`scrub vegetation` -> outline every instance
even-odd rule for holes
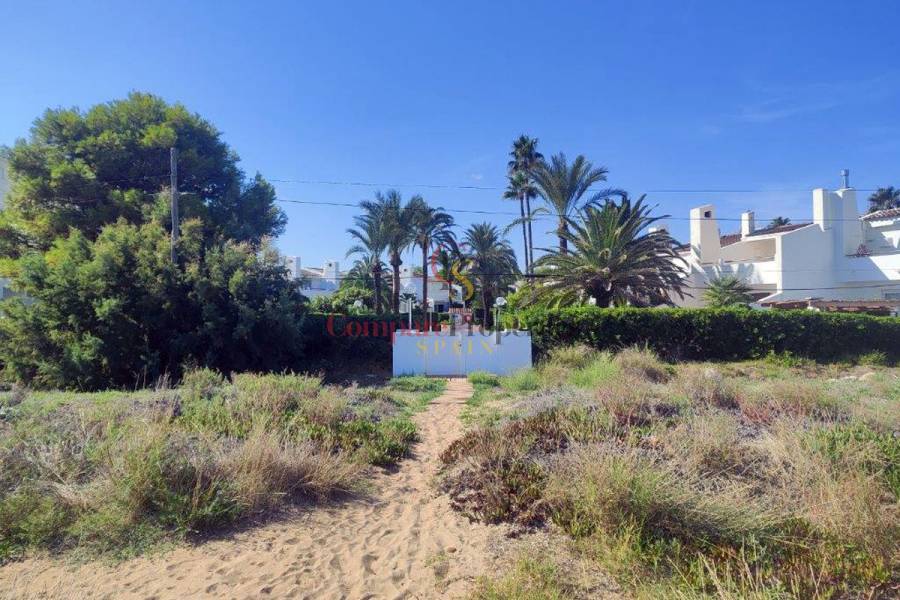
[[[458,510],[478,521],[552,531],[555,542],[612,575],[624,589],[638,597],[800,598],[895,597],[900,575],[900,370],[876,366],[822,365],[780,354],[753,362],[668,364],[647,349],[627,348],[616,354],[576,346],[555,349],[537,368],[494,379],[477,373],[471,378],[477,390],[467,410],[470,430],[443,452],[440,486]],[[477,598],[587,597],[546,552],[537,563],[532,556],[518,561],[509,572],[480,581]]]
[[[317,376],[239,374],[229,380],[213,370],[189,371],[177,389],[160,384],[154,391],[90,393],[30,392],[19,387],[0,393],[0,562],[18,557],[29,549],[68,550],[119,557],[130,556],[160,542],[214,532],[230,525],[264,517],[297,502],[313,502],[362,490],[370,465],[389,466],[403,459],[417,435],[411,416],[441,392],[446,382],[418,377],[398,378],[379,388],[325,386]]]

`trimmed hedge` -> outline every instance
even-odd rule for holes
[[[520,323],[530,329],[536,352],[539,356],[555,346],[583,343],[599,349],[614,349],[634,345],[647,345],[663,356],[674,359],[717,360],[736,360],[762,357],[772,353],[788,353],[822,361],[850,358],[877,351],[883,352],[893,361],[900,359],[900,318],[836,313],[821,313],[804,310],[784,311],[765,311],[742,309],[666,309],[578,307],[552,310],[534,309],[523,311],[518,315]]]

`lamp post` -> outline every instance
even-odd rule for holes
[[[497,343],[500,344],[500,314],[502,307],[507,304],[505,297],[499,296],[495,301],[495,326]]]
[[[353,308],[356,309],[357,313],[363,308],[364,304],[362,300],[360,299],[356,299],[353,304]]]
[[[427,329],[430,333],[432,329],[432,315],[435,304],[433,298],[429,298],[427,301]]]

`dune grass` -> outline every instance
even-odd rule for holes
[[[179,387],[133,392],[59,393],[0,392],[0,561],[13,559],[31,549],[68,550],[119,557],[133,555],[159,543],[215,530],[299,502],[312,502],[360,489],[368,465],[391,465],[406,456],[417,434],[410,416],[443,390],[444,381],[421,378],[399,378],[380,388],[340,388],[323,385],[318,376],[238,374],[229,380],[207,369],[187,373]]]
[[[494,413],[490,420],[473,421],[467,434],[443,452],[440,485],[456,509],[477,520],[534,528],[552,526],[566,533],[582,556],[606,570],[636,597],[802,598],[889,597],[900,583],[900,437],[900,369],[822,365],[782,357],[732,364],[666,364],[644,349],[627,349],[615,355],[561,348],[536,367],[483,388]],[[548,566],[518,564],[511,572],[481,581],[475,598],[579,597],[571,581]]]

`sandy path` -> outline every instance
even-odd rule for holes
[[[242,532],[230,538],[190,547],[181,547],[157,557],[135,559],[112,567],[95,564],[72,567],[59,561],[32,559],[0,568],[0,598],[128,598],[153,599],[197,597],[238,598],[424,598],[457,597],[466,592],[475,576],[492,570],[493,559],[488,551],[489,541],[495,534],[486,526],[470,523],[452,510],[446,497],[437,495],[430,484],[437,469],[439,453],[463,432],[457,416],[473,389],[465,379],[451,379],[446,392],[416,417],[421,437],[412,457],[401,462],[397,472],[377,474],[371,496],[341,505],[316,508],[289,521],[283,521]]]

